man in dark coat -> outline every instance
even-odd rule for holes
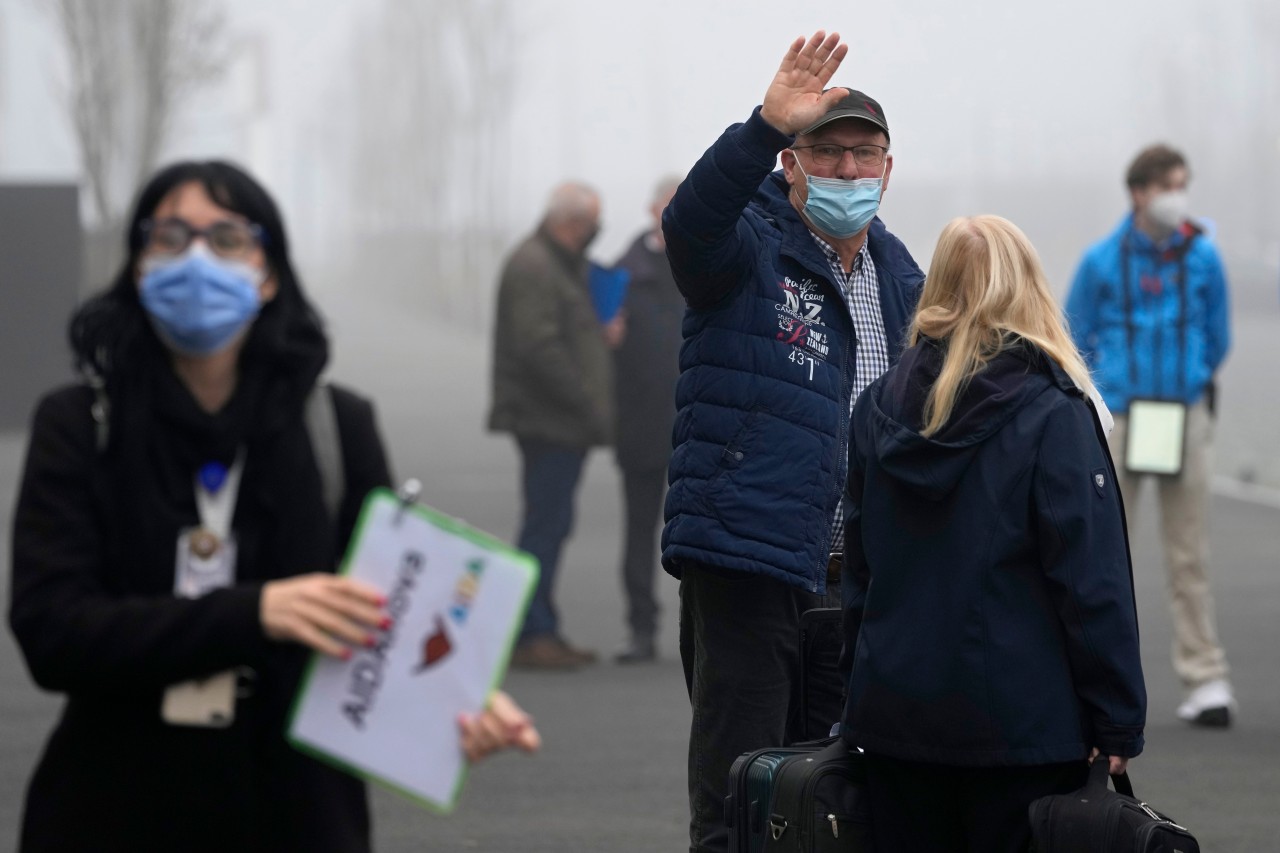
[[[631,274],[625,301],[626,336],[615,353],[616,428],[616,457],[623,476],[626,522],[622,570],[630,635],[629,643],[615,658],[620,664],[654,661],[658,606],[654,596],[657,532],[670,453],[682,320],[685,304],[672,276],[661,228],[661,216],[679,184],[679,178],[666,178],[657,185],[650,210],[654,226],[636,239],[617,265]]]
[[[798,624],[803,611],[825,604],[829,551],[839,544],[850,408],[858,393],[896,360],[924,277],[906,250],[875,216],[892,168],[887,121],[878,102],[848,89],[824,89],[847,51],[836,34],[794,42],[759,107],[746,122],[729,128],[694,166],[662,216],[674,278],[689,304],[684,323],[662,557],[664,568],[681,579],[681,655],[693,710],[689,755],[692,852],[727,850],[723,811],[729,767],[741,752],[788,743],[802,737],[798,690]],[[817,712],[834,724],[841,712],[838,693]]]
[[[503,269],[498,293],[493,374],[493,401],[488,428],[514,434],[522,460],[523,517],[517,545],[539,559],[540,575],[512,661],[516,667],[566,669],[595,661],[593,652],[573,648],[558,632],[558,616],[552,598],[561,549],[572,528],[574,496],[588,448],[610,442],[613,424],[612,362],[588,286],[588,263],[584,252],[599,231],[600,201],[595,191],[579,183],[567,183],[554,190],[545,216],[537,231],[514,250]]]

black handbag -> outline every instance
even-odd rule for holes
[[[1032,802],[1028,810],[1032,834],[1031,853],[1200,853],[1200,846],[1189,830],[1136,798],[1127,773],[1111,778],[1116,790],[1110,790],[1107,785],[1109,764],[1107,756],[1099,756],[1094,760],[1086,786],[1069,794],[1045,796]]]

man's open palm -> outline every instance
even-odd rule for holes
[[[839,87],[824,94],[824,90],[848,51],[848,46],[840,43],[839,33],[827,35],[819,29],[807,42],[802,36],[792,43],[763,99],[761,115],[770,125],[787,134],[795,134],[814,123],[849,92]]]

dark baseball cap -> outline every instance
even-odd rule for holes
[[[802,131],[800,135],[810,134],[829,123],[840,119],[853,118],[870,122],[883,130],[888,139],[889,131],[883,110],[878,102],[866,94],[856,90],[848,89],[849,94],[838,102],[817,121]]]

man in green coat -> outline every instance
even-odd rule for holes
[[[493,402],[488,428],[514,434],[522,461],[523,514],[517,546],[538,558],[541,572],[512,661],[518,667],[567,669],[594,662],[595,653],[574,648],[559,635],[553,589],[561,548],[572,528],[574,496],[588,448],[610,443],[613,421],[611,358],[605,336],[619,331],[600,325],[588,285],[587,247],[599,231],[600,201],[596,191],[580,183],[567,183],[554,190],[545,215],[537,230],[514,250],[502,270],[498,294],[493,375]]]

